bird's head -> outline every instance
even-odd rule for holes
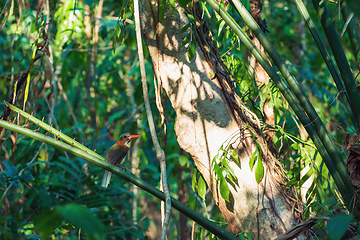
[[[124,145],[128,147],[129,147],[131,140],[139,137],[141,135],[132,135],[128,133],[126,133],[122,134],[119,138],[119,139],[117,143],[119,145]]]

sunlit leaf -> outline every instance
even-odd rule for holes
[[[183,166],[188,166],[189,164],[189,159],[186,157],[182,155],[178,158],[180,159],[178,160],[180,165]]]
[[[228,185],[224,176],[221,174],[219,179],[220,185],[220,193],[222,197],[223,198],[227,201],[229,202],[229,198],[230,192]]]
[[[195,193],[196,192],[196,188],[197,178],[198,171],[199,170],[195,169],[192,177],[192,189]]]
[[[258,184],[259,183],[262,179],[264,175],[264,169],[263,165],[260,155],[260,153],[258,159],[256,163],[255,174],[255,178]]]
[[[182,47],[183,47],[188,43],[191,38],[191,34],[189,33],[184,39],[182,42],[181,48]]]
[[[191,14],[189,13],[187,14],[189,18],[192,22],[196,22],[196,20],[194,16]]]
[[[206,190],[206,184],[204,179],[202,175],[200,174],[199,173],[198,184],[198,193],[200,197],[204,200],[205,200]]]
[[[254,165],[255,161],[255,157],[256,157],[258,153],[258,149],[256,149],[253,153],[251,157],[249,162],[249,166],[252,172]]]
[[[169,0],[169,3],[172,7],[174,11],[175,9],[175,1],[173,0]]]
[[[218,36],[220,36],[224,26],[226,22],[222,20],[219,25],[218,32]]]

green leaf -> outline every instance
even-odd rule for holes
[[[43,209],[40,214],[34,218],[34,226],[36,233],[39,233],[42,239],[49,239],[50,235],[54,233],[55,229],[61,224],[62,220],[62,218],[60,214],[56,211],[48,209]]]
[[[188,166],[189,163],[189,159],[188,158],[184,156],[180,156],[178,160],[180,165],[183,166]]]
[[[252,172],[254,166],[255,160],[256,155],[257,157],[258,149],[256,149],[252,155],[250,161],[249,162],[249,166]]]
[[[245,232],[245,234],[248,240],[252,240],[253,239],[251,235],[251,232]]]
[[[162,0],[159,7],[159,17],[160,21],[163,20],[166,8],[166,0]]]
[[[104,232],[105,227],[101,221],[96,217],[84,206],[72,203],[62,206],[56,206],[55,208],[59,214],[60,214],[68,221],[76,227],[80,229],[89,235],[90,239],[97,239],[101,240],[105,238],[105,230]]]
[[[194,58],[195,54],[195,47],[193,42],[191,42],[191,44],[189,48],[188,53],[189,61],[190,61]]]
[[[7,177],[12,176],[13,176],[17,174],[17,168],[12,166],[8,161],[9,160],[5,160],[3,163],[9,174],[6,174],[9,176]]]
[[[114,120],[120,117],[125,113],[126,113],[126,110],[122,110],[122,111],[117,112],[110,116],[112,117],[109,117],[108,122],[109,125],[113,125],[111,124],[115,121]]]
[[[203,7],[203,8],[207,14],[210,19],[211,17],[211,16],[205,4],[205,2],[201,1],[201,3]]]
[[[261,158],[261,154],[259,154],[258,157],[256,164],[255,173],[255,178],[258,184],[259,183],[262,179],[264,175],[264,169],[263,164]]]
[[[189,27],[191,25],[187,24],[180,30],[179,34],[183,34]]]
[[[189,33],[184,39],[182,42],[182,46],[180,47],[183,47],[188,43],[191,38],[191,33]]]
[[[204,179],[202,175],[203,174],[199,174],[198,183],[198,194],[205,202],[206,188],[206,184]]]
[[[286,183],[286,187],[292,186],[293,185],[299,182],[298,179],[294,178],[291,179],[291,180]]]
[[[12,16],[14,11],[14,7],[15,3],[12,1],[11,0],[11,4],[8,17]]]
[[[188,16],[190,20],[191,21],[195,23],[196,21],[195,17],[191,14],[188,14]]]
[[[228,153],[228,151],[225,151],[225,152],[221,158],[220,157],[220,161],[223,167],[221,168],[223,169],[228,173],[228,177],[232,179],[236,178],[235,175],[234,171],[233,170],[230,166],[226,157],[226,156]]]
[[[213,168],[213,170],[216,175],[220,175],[222,172],[221,168],[219,166],[216,162],[217,161],[214,161]]]
[[[119,37],[119,35],[121,32],[121,27],[119,23],[119,20],[116,24],[116,26],[114,34],[116,37]]]
[[[180,6],[183,8],[185,8],[187,4],[191,2],[191,0],[180,0],[178,1]]]
[[[353,218],[353,215],[349,214],[351,215],[336,215],[332,217],[331,218],[327,223],[327,226],[328,234],[332,240],[338,240],[342,238],[345,234]]]
[[[173,0],[169,0],[169,3],[172,7],[174,11],[175,9],[175,1]]]
[[[196,191],[196,183],[198,171],[195,167],[192,179],[192,189],[195,193]]]
[[[240,239],[241,240],[246,240],[246,239],[243,234],[244,233],[239,233],[238,236]]]
[[[219,25],[218,34],[218,35],[219,37],[221,33],[226,22],[225,22],[223,19]]]
[[[227,183],[225,178],[222,174],[218,176],[221,178],[219,179],[220,185],[220,193],[223,199],[224,199],[229,202],[229,197],[230,191]]]
[[[299,182],[299,187],[301,187],[305,182],[307,180],[311,177],[314,172],[314,170],[312,167],[301,179]]]

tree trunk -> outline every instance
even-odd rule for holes
[[[284,232],[297,222],[298,217],[294,212],[295,203],[290,199],[284,186],[282,172],[277,167],[276,160],[267,149],[267,145],[262,136],[259,124],[255,121],[256,117],[238,101],[232,101],[236,98],[225,78],[229,75],[219,73],[220,69],[224,69],[220,62],[214,60],[215,51],[208,41],[205,48],[201,48],[201,42],[197,41],[194,58],[190,61],[187,56],[189,44],[181,47],[183,40],[189,33],[189,28],[184,34],[178,34],[183,26],[189,22],[185,10],[178,6],[173,10],[171,6],[167,6],[163,20],[159,24],[158,9],[158,1],[146,0],[140,4],[141,23],[143,38],[149,50],[152,60],[155,76],[162,84],[177,115],[175,130],[179,144],[184,150],[190,153],[211,191],[218,207],[234,233],[238,233],[246,231],[251,232],[253,239],[272,239]],[[217,155],[222,144],[236,148],[241,162],[227,161],[237,177],[235,182],[227,181],[230,192],[229,202],[221,197],[219,183],[216,175],[211,167],[212,160]],[[258,185],[255,179],[255,173],[250,170],[249,163],[251,156],[257,147],[250,131],[256,136],[256,142],[261,145],[261,152],[263,153],[264,177]],[[203,50],[210,45],[209,52]]]

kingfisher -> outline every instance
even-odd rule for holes
[[[125,133],[120,136],[118,140],[109,150],[104,160],[116,166],[120,164],[128,152],[129,150],[131,140],[137,138],[141,135],[132,135],[128,133]],[[102,181],[102,187],[106,188],[108,185],[110,181],[111,177],[111,172],[110,172],[106,170]]]

